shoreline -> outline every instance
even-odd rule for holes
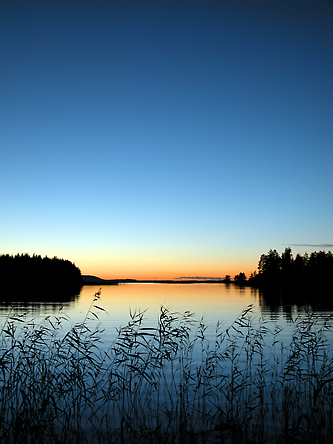
[[[142,284],[146,283],[151,284],[185,284],[208,283],[218,283],[229,284],[222,279],[216,280],[211,279],[209,280],[198,280],[194,279],[186,280],[164,279],[145,279],[141,280],[135,279],[116,279],[106,280],[93,276],[82,275],[84,285],[116,285],[120,284],[131,283],[136,284],[134,283]]]

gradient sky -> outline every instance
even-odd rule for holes
[[[83,273],[108,278],[175,278],[181,276],[223,276],[244,271],[247,275],[256,269],[260,255],[275,247],[280,253],[291,243],[294,254],[329,249],[332,243],[333,205],[333,3],[329,1],[236,1],[162,1],[8,1],[0,0],[0,234],[0,253],[27,253],[61,257],[73,261]]]

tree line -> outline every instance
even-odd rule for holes
[[[18,254],[14,256],[6,254],[0,255],[0,284],[11,285],[27,285],[50,286],[70,286],[75,287],[82,286],[83,282],[80,269],[73,263],[68,260],[62,259],[56,257],[50,258],[38,255]]]
[[[324,251],[314,252],[310,254],[306,253],[303,255],[297,254],[294,258],[290,246],[280,255],[275,249],[271,250],[266,254],[261,254],[258,265],[258,271],[251,274],[250,278],[247,281],[243,272],[236,276],[234,281],[240,283],[240,281],[247,282],[249,285],[258,287],[269,286],[313,285],[327,286],[331,284],[333,273],[333,255],[331,251],[326,252]]]

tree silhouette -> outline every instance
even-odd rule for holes
[[[275,249],[269,251],[267,255],[262,254],[259,261],[258,268],[259,274],[261,281],[269,281],[273,283],[278,281],[280,277],[280,271],[281,259],[277,251]]]
[[[43,258],[39,255],[33,255],[32,257],[27,254],[18,254],[14,256],[7,255],[0,255],[0,284],[23,285],[33,285],[48,286],[52,285],[73,286],[82,285],[82,278],[80,269],[69,261],[55,257],[51,259],[46,256]]]
[[[289,283],[293,280],[294,276],[294,262],[292,252],[290,247],[285,249],[284,253],[283,254],[282,252],[280,265],[281,269],[281,279],[283,283]]]
[[[224,279],[224,283],[230,284],[229,283],[231,282],[231,278],[230,275],[226,275]]]
[[[239,274],[234,277],[234,279],[235,283],[240,284],[244,284],[246,281],[246,277],[245,273],[241,272]]]
[[[306,252],[302,257],[299,253],[293,258],[291,248],[286,248],[280,257],[276,250],[271,250],[266,254],[262,254],[259,260],[258,267],[258,274],[251,274],[249,281],[250,284],[256,286],[311,286],[315,285],[329,287],[333,274],[333,253],[324,251],[314,252],[309,256]]]

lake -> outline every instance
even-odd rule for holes
[[[333,362],[331,321],[325,321],[333,312],[320,305],[315,308],[294,304],[279,304],[279,294],[271,298],[252,288],[221,284],[126,284],[101,287],[88,286],[83,287],[79,296],[67,303],[0,304],[0,360],[2,372],[0,387],[2,395],[1,420],[5,428],[2,443],[22,442],[29,434],[31,442],[76,442],[102,443],[106,442],[133,443],[161,442],[168,443],[216,442],[235,443],[255,442],[259,443],[278,442],[331,443],[333,438]]]
[[[66,332],[71,326],[84,320],[91,306],[96,316],[90,315],[92,325],[100,323],[105,331],[103,337],[106,344],[115,339],[118,329],[126,325],[130,319],[130,313],[139,312],[144,312],[144,322],[147,327],[155,327],[162,307],[180,314],[190,311],[197,322],[202,319],[207,328],[206,335],[213,339],[217,322],[221,323],[223,328],[228,328],[250,305],[252,318],[255,323],[263,318],[272,329],[276,324],[282,329],[281,338],[288,342],[293,328],[293,322],[307,310],[313,310],[317,319],[326,317],[333,312],[321,306],[314,308],[307,305],[286,304],[280,305],[276,303],[276,297],[273,304],[267,303],[258,289],[221,284],[169,284],[127,283],[114,286],[83,286],[79,296],[70,302],[62,303],[16,303],[0,305],[0,324],[10,314],[26,314],[26,319],[33,319],[37,324],[47,316],[65,315],[69,321],[62,323]],[[100,291],[100,297],[98,301],[93,303],[94,294]],[[94,308],[94,304],[103,309]]]
[[[242,312],[252,305],[253,320],[263,318],[272,326],[277,323],[283,330],[283,336],[287,341],[293,328],[293,321],[308,309],[313,310],[317,318],[323,318],[333,313],[332,311],[321,306],[315,308],[293,304],[280,305],[275,301],[271,304],[266,301],[258,289],[221,284],[151,284],[127,283],[114,286],[83,286],[79,297],[67,303],[0,304],[0,322],[4,320],[10,312],[17,314],[27,313],[27,318],[33,318],[37,322],[49,315],[61,314],[68,316],[67,328],[78,322],[82,322],[87,314],[95,293],[101,290],[100,299],[95,303],[105,311],[95,308],[94,311],[105,331],[105,338],[107,342],[114,339],[117,333],[116,329],[127,324],[130,318],[130,312],[145,311],[144,317],[146,326],[155,327],[162,306],[173,312],[183,313],[189,311],[194,314],[194,318],[199,321],[203,318],[204,323],[208,326],[208,334],[214,335],[216,325],[219,320],[225,328],[231,325]],[[93,315],[93,322],[99,322]]]

